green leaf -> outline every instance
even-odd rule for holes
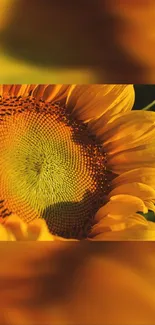
[[[155,222],[155,213],[153,211],[149,211],[147,214],[141,213],[139,213],[143,216],[149,221]]]

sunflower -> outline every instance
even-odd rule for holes
[[[113,85],[2,85],[0,89],[1,93],[0,110],[0,194],[1,238],[15,240],[35,239],[42,240],[86,240],[147,239],[154,240],[154,224],[141,215],[151,210],[155,211],[154,205],[155,201],[154,162],[155,151],[153,138],[155,133],[155,113],[144,111],[131,111],[134,101],[134,89],[132,85]]]

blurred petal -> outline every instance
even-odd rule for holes
[[[155,44],[155,4],[153,0],[149,0],[138,1],[133,3],[129,3],[117,1],[114,2],[110,0],[109,3],[109,7],[111,4],[111,10],[115,16],[119,19],[119,31],[122,30],[122,32],[117,34],[117,40],[119,44],[126,52],[129,56],[134,58],[138,62],[144,65],[143,66],[152,68],[152,70],[155,66],[154,62]],[[141,26],[143,26],[143,31],[142,33]]]
[[[154,325],[155,312],[154,308],[155,302],[154,292],[155,280],[155,261],[154,257],[155,243],[133,242],[98,243],[77,244],[68,244],[50,243],[38,244],[34,243],[25,243],[18,245],[9,244],[1,246],[1,257],[3,261],[0,271],[0,299],[1,303],[0,320],[0,325],[27,325],[46,325],[44,324],[63,325],[69,324],[76,325],[102,325],[136,325]]]
[[[28,224],[27,229],[28,235],[27,240],[47,241],[54,241],[54,236],[51,235],[49,231],[46,223],[45,220],[41,219],[37,219],[32,222]]]
[[[4,231],[9,231],[17,241],[33,240],[44,241],[42,240],[50,241],[54,240],[54,237],[49,233],[48,228],[45,221],[41,219],[37,219],[29,224],[24,223],[21,218],[15,215],[11,215],[11,216],[5,218],[3,223],[2,226],[4,229]],[[6,240],[10,240],[8,239],[6,238]]]
[[[14,241],[16,240],[14,235],[1,224],[0,225],[0,241]]]
[[[15,215],[11,215],[13,216],[6,217],[3,224],[6,229],[7,229],[15,236],[16,240],[25,240],[23,239],[27,238],[27,226],[22,220],[22,219]]]
[[[79,84],[82,83],[88,84],[89,83],[94,83],[98,81],[97,73],[90,68],[72,68],[50,67],[48,68],[40,66],[36,64],[32,64],[21,59],[17,59],[10,56],[4,49],[0,47],[0,55],[1,77],[0,82],[10,84],[51,84],[58,84],[62,83],[67,84],[70,82]]]
[[[76,241],[78,240],[71,239],[67,239],[52,235],[49,231],[47,226],[46,221],[40,218],[36,219],[28,224],[23,221],[21,217],[14,215],[10,215],[12,216],[7,217],[3,219],[2,217],[0,220],[0,240],[7,241],[13,240],[20,241]]]
[[[121,53],[123,52],[122,59],[128,57],[126,67],[129,67],[127,74],[129,74],[131,80],[135,79],[138,73],[137,80],[133,83],[154,83],[155,79],[154,77],[155,73],[155,63],[154,59],[155,47],[155,5],[154,0],[139,0],[135,2],[132,1],[106,0],[108,11],[114,24],[114,29],[115,41]],[[139,71],[137,74],[136,70],[139,66]],[[130,70],[132,71],[132,75],[130,75]],[[130,61],[132,63],[130,66]]]

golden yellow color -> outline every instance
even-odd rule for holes
[[[14,7],[13,5],[12,7],[13,1],[14,0],[1,0],[0,5],[0,30],[3,30],[6,26],[10,18],[10,7],[11,7],[13,11]]]
[[[141,67],[141,78],[138,82],[144,82],[155,83],[155,62],[154,58],[155,54],[155,4],[153,0],[149,0],[125,1],[121,1],[117,0],[115,1],[109,0],[111,1],[107,1],[107,5],[108,9],[112,16],[115,20],[116,28],[116,32],[115,34],[118,45],[131,60],[133,60],[134,64]]]
[[[71,325],[101,325],[129,325],[154,325],[155,313],[154,306],[155,302],[154,291],[155,280],[154,243],[135,242],[121,243],[88,243],[37,243],[28,242],[26,243],[9,243],[0,245],[0,256],[3,261],[0,270],[0,325],[38,325],[52,324]]]
[[[149,209],[154,211],[155,196],[154,139],[155,127],[155,113],[144,111],[131,111],[134,100],[134,90],[132,85],[59,85],[2,85],[0,89],[1,93],[1,106],[0,110],[1,118],[0,128],[1,136],[0,177],[1,181],[0,198],[0,203],[2,226],[1,230],[5,234],[0,238],[6,238],[5,230],[7,217],[11,226],[9,230],[16,237],[13,227],[14,220],[21,235],[17,239],[22,240],[46,238],[50,240],[56,238],[64,240],[68,239],[73,240],[81,239],[96,240],[154,240],[154,223],[148,221],[139,212],[147,213]],[[73,163],[72,172],[74,176],[70,185],[71,172],[66,176],[75,153],[71,144],[68,157],[65,153],[62,140],[57,128],[54,133],[58,140],[49,140],[49,133],[45,127],[45,123],[52,129],[53,117],[57,115],[57,123],[63,126],[63,133],[72,131],[72,144],[80,143],[82,149],[81,154],[77,156],[78,164]],[[48,227],[39,221],[37,233],[31,236],[27,232],[27,227],[24,223],[20,224],[20,219],[29,225],[39,218],[44,218]],[[38,114],[37,123],[31,124],[33,114]],[[76,175],[76,167],[85,176]],[[55,153],[62,151],[61,155],[56,158]],[[61,171],[65,162],[65,174]],[[89,181],[89,177],[93,179],[93,187]],[[85,202],[84,191],[86,191],[87,199]],[[86,170],[82,169],[85,161]],[[80,176],[84,183],[78,181]],[[17,216],[13,220],[11,214]],[[57,142],[60,146],[57,152]],[[49,155],[50,149],[54,151]],[[41,148],[39,143],[41,137]],[[81,197],[76,195],[80,193]]]

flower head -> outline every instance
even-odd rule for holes
[[[134,101],[134,90],[132,85],[1,85],[0,117],[0,211],[2,223],[2,228],[13,229],[15,221],[15,232],[19,234],[20,239],[54,240],[54,238],[73,239],[105,240],[109,238],[115,238],[125,230],[129,231],[141,230],[138,238],[145,237],[144,233],[150,229],[151,224],[137,212],[147,213],[148,209],[154,211],[155,194],[154,171],[154,146],[153,139],[155,131],[155,112],[149,112],[131,111]],[[152,239],[154,232],[149,232]],[[45,219],[46,224],[40,220]]]

